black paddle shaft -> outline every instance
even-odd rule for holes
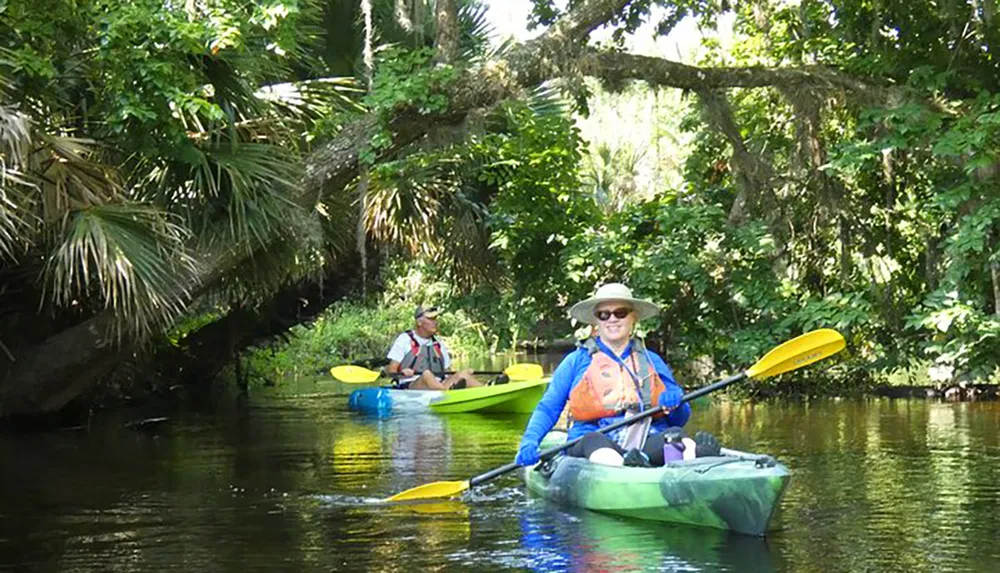
[[[746,371],[695,390],[683,396],[679,403],[683,404],[747,378]],[[667,411],[666,407],[655,407],[597,430],[601,433],[608,433],[636,422]],[[470,487],[483,483],[493,478],[517,469],[522,466],[514,462],[508,464],[474,477],[469,480]],[[571,447],[583,439],[583,436],[569,441],[561,445],[544,451],[539,454],[540,459],[545,460]]]
[[[473,374],[482,375],[497,375],[504,374],[504,372],[500,371],[474,371]],[[450,371],[440,372],[430,371],[436,376],[448,376],[452,375],[456,373],[455,371]],[[406,377],[408,377],[400,372],[390,373],[389,372],[388,377],[396,379]],[[416,373],[413,375],[416,376],[420,374]]]

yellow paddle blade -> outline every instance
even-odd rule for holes
[[[531,363],[519,363],[508,366],[503,372],[512,380],[525,381],[536,380],[544,377],[544,372],[542,368],[539,364]]]
[[[451,498],[466,490],[470,487],[469,481],[442,481],[419,486],[394,495],[383,500],[387,502],[396,502],[429,499]]]
[[[844,348],[846,344],[842,335],[833,329],[818,329],[804,334],[786,342],[773,349],[746,371],[747,377],[760,379],[770,377],[802,367],[835,354]]]
[[[380,373],[360,366],[352,365],[333,366],[330,370],[331,375],[338,380],[345,383],[356,384],[371,383],[376,381],[381,375]]]

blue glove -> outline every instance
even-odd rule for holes
[[[679,386],[671,384],[667,384],[663,393],[661,393],[659,400],[659,405],[671,409],[675,409],[681,404],[681,400],[683,397],[683,391]]]
[[[536,464],[540,459],[538,447],[538,443],[530,442],[520,444],[518,452],[515,458],[515,463],[522,466],[527,466]]]

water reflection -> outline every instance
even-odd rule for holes
[[[98,420],[91,432],[0,436],[0,454],[7,463],[0,475],[0,570],[69,571],[244,571],[250,568],[307,571],[356,570],[502,570],[857,571],[992,571],[1000,553],[1000,410],[995,402],[948,404],[910,400],[827,401],[757,404],[721,403],[697,407],[690,426],[714,432],[728,447],[774,454],[794,472],[773,531],[766,540],[571,511],[526,495],[515,477],[503,477],[469,491],[462,500],[415,506],[384,506],[373,501],[429,481],[466,479],[512,460],[526,416],[427,415],[366,419],[346,411],[349,388],[325,380],[253,395],[249,401],[178,414],[155,435],[122,429],[122,420]]]
[[[581,510],[555,510],[551,507],[531,506],[521,514],[522,544],[533,555],[525,564],[535,571],[640,571],[657,570],[680,571],[737,571],[766,572],[775,571],[765,539],[730,534],[726,532],[624,519]]]

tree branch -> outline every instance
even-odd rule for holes
[[[767,161],[760,157],[755,157],[748,149],[725,96],[714,90],[700,89],[697,92],[704,106],[704,115],[708,123],[725,136],[732,149],[731,162],[735,171],[738,195],[730,211],[728,219],[730,224],[735,225],[742,223],[746,219],[748,208],[756,207],[762,204],[771,192],[774,178],[773,169]]]
[[[884,89],[832,69],[819,66],[772,68],[758,66],[742,67],[696,67],[660,58],[623,53],[591,50],[583,56],[581,66],[585,73],[613,82],[628,80],[642,80],[652,85],[692,90],[735,88],[755,88],[777,86],[806,85],[816,89],[848,91],[865,98],[885,99]]]

